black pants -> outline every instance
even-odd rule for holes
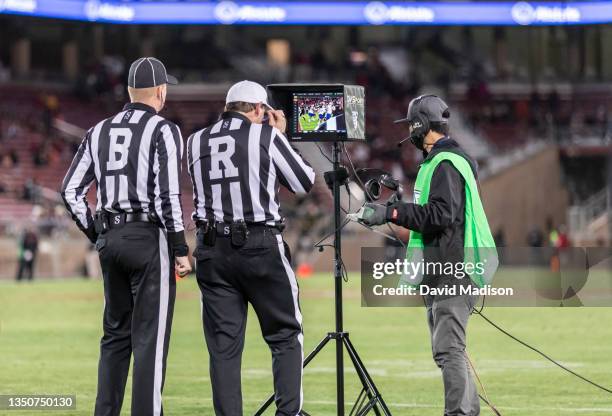
[[[117,229],[112,229],[99,237],[97,244],[103,274],[105,301],[103,324],[104,334],[101,340],[97,395],[95,409],[95,416],[114,416],[120,414],[131,357],[133,354],[132,395],[131,415],[154,416],[163,414],[161,396],[163,387],[175,296],[174,260],[170,254],[165,231],[152,224],[134,222]]]
[[[210,358],[210,371],[215,411],[217,416],[239,416],[243,415],[240,370],[247,316],[247,303],[251,303],[258,317],[263,336],[271,350],[277,415],[296,416],[302,408],[302,374],[303,344],[302,321],[298,297],[298,285],[290,264],[289,254],[280,234],[273,229],[259,229],[250,233],[247,243],[241,248],[234,247],[228,237],[217,237],[215,247],[203,246],[202,236],[198,234],[198,244],[195,254],[197,261],[197,279],[202,295],[202,310],[204,331]]]
[[[20,259],[16,279],[18,281],[25,279],[26,280],[33,280],[33,273],[35,261],[35,256],[30,260],[25,260],[24,258]]]

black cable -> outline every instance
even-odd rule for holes
[[[494,412],[496,416],[502,416],[501,414],[496,408],[493,404],[480,394],[478,392],[478,397]]]
[[[327,234],[316,243],[312,246],[321,250],[325,247],[335,248],[333,244],[320,244],[324,241],[333,235],[338,231],[343,229],[351,220],[345,217],[345,220],[335,229]],[[340,270],[342,278],[345,282],[348,282],[348,272],[342,259],[340,257]],[[327,155],[325,153],[321,146],[317,143],[315,143],[321,154],[327,161],[333,164],[332,159]],[[351,200],[350,202],[351,195],[347,185],[347,190],[349,201],[349,206],[348,210],[341,206],[339,207],[345,214],[349,214],[351,205]]]
[[[351,209],[351,200],[352,196],[350,191],[349,188],[348,184],[347,182],[346,188],[348,196],[348,210],[350,213]]]
[[[350,213],[351,209],[351,205],[352,193],[351,193],[348,180],[347,181],[345,184],[345,188],[347,193],[348,199],[348,210]]]
[[[369,193],[365,185],[359,176],[356,172],[356,169],[353,163],[347,150],[344,142],[342,142],[342,147],[344,152],[346,156],[354,176],[356,177],[363,189],[367,197],[371,200],[373,200],[372,196]],[[387,225],[393,235],[394,239],[404,248],[406,248],[406,246],[402,240],[398,237],[396,233],[388,222]],[[373,228],[365,224],[359,223],[372,231]],[[350,194],[349,196],[349,202],[350,200]]]
[[[317,147],[321,154],[328,162],[333,164],[333,160],[326,154],[325,153],[323,149],[319,143],[315,143],[316,147]],[[352,195],[349,188],[347,182],[346,186],[346,190],[348,195],[348,211],[352,210],[351,209],[351,197]],[[344,212],[348,214],[347,210],[345,210],[341,207],[342,208]]]
[[[486,295],[483,295],[482,298],[482,303],[480,308],[478,311],[475,306],[470,314],[480,313],[484,310],[485,304]]]
[[[356,172],[356,169],[348,152],[346,148],[346,146],[344,142],[342,142],[342,147],[350,166],[354,176],[356,177],[359,183],[362,187],[368,199],[373,200],[372,195],[368,192],[367,188],[364,183]]]
[[[483,314],[482,311],[476,311],[474,308],[474,312],[479,315],[487,322],[495,328],[515,341],[537,353],[546,359],[567,372],[596,387],[608,393],[612,394],[612,389],[607,388],[595,382],[590,380],[561,364],[543,352],[521,340],[499,326],[492,321]]]
[[[341,275],[344,282],[348,282],[348,272],[342,258],[340,258],[340,265]]]
[[[327,244],[320,244],[339,230],[343,229],[351,220],[347,218],[341,225],[326,235],[313,245],[316,248],[322,249],[324,247],[333,247],[333,245]],[[358,180],[363,188],[367,196],[372,199],[363,182],[356,173],[355,167],[346,148],[344,141],[342,147],[351,167],[351,169],[354,175]],[[344,281],[348,283],[348,272],[344,263],[341,258],[340,262],[341,274]],[[404,243],[399,238],[390,225],[388,224],[393,236],[387,235],[390,238],[398,242],[404,247],[405,247]],[[349,201],[349,209],[347,210],[341,206],[340,208],[345,214],[349,214],[351,201],[350,202],[351,194],[347,186],[347,190]],[[325,154],[319,144],[316,144],[320,152],[327,160],[331,162],[330,158]],[[362,223],[358,222],[358,223],[372,231],[373,228]]]
[[[329,246],[334,247],[331,245],[321,245],[322,242],[333,235],[338,231],[340,230],[350,222],[350,219],[345,219],[343,223],[332,231],[328,233],[316,243],[312,247],[319,248]]]
[[[335,246],[331,244],[320,244],[324,241],[336,233],[336,231],[340,230],[346,226],[347,224],[351,222],[349,219],[345,219],[343,223],[338,227],[324,236],[323,238],[313,245],[315,248],[319,248],[321,251],[325,247],[335,248]],[[348,282],[348,272],[341,257],[340,260],[340,267],[342,279],[346,282]]]
[[[315,144],[319,150],[322,156],[329,162],[333,164],[333,162],[331,158],[327,155],[324,152],[322,148],[319,144],[320,143],[315,143]]]

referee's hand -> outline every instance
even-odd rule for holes
[[[176,273],[180,276],[178,277],[183,277],[190,273],[192,270],[191,264],[190,264],[188,256],[184,256],[180,257],[175,257],[175,267]]]
[[[268,110],[269,124],[270,126],[275,127],[283,133],[285,133],[286,129],[287,122],[283,110]]]

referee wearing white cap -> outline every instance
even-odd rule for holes
[[[210,371],[215,412],[219,416],[242,416],[241,366],[248,302],[253,306],[259,320],[263,336],[271,350],[277,415],[295,416],[300,413],[302,405],[302,371],[303,349],[302,318],[299,306],[298,285],[290,263],[289,250],[282,237],[283,220],[278,197],[279,183],[298,195],[306,193],[312,188],[315,175],[313,170],[291,146],[284,135],[286,120],[281,110],[274,110],[268,105],[266,90],[256,82],[242,81],[231,87],[227,94],[225,112],[215,124],[191,135],[187,145],[189,171],[193,184],[195,209],[193,217],[198,227],[197,244],[194,256],[197,260],[197,279],[202,295],[202,312],[205,337],[210,356]],[[263,122],[267,113],[269,122]]]

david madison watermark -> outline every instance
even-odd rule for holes
[[[370,307],[393,306],[423,306],[423,296],[479,296],[486,299],[487,306],[542,306],[547,307],[612,306],[612,248],[570,248],[562,250],[528,247],[478,249],[477,253],[467,248],[461,261],[452,261],[444,254],[433,248],[407,250],[401,247],[377,247],[361,249],[361,296],[362,306]]]

